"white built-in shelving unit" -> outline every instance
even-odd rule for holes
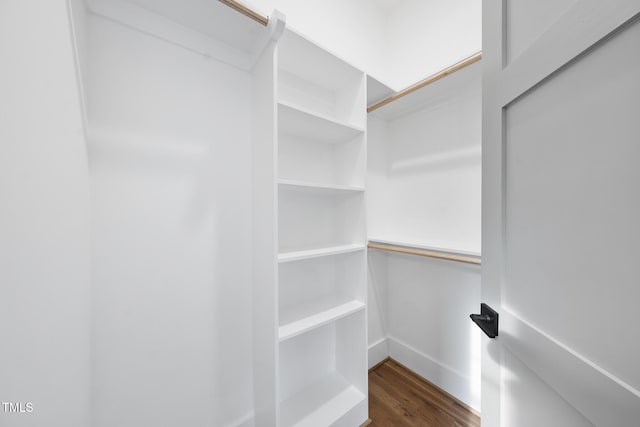
[[[279,384],[280,426],[358,425],[367,420],[366,350],[366,276],[364,198],[366,156],[365,75],[292,31],[287,31],[279,43],[277,96],[278,108],[278,251],[279,269],[278,292]]]
[[[256,349],[256,389],[274,394],[256,403],[256,423],[261,425],[288,426],[358,426],[367,420],[366,274],[365,187],[366,165],[366,79],[363,73],[291,30],[287,30],[273,50],[273,62],[264,54],[254,72],[254,84],[265,83],[271,75],[273,83],[272,90],[255,91],[254,157],[256,173],[254,180],[254,208],[273,215],[256,217],[254,226],[262,230],[256,236],[254,259],[256,290]]]

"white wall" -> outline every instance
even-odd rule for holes
[[[400,254],[387,254],[388,309],[387,314],[389,356],[400,362],[476,409],[480,410],[480,330],[469,318],[469,314],[478,312],[480,303],[480,267],[475,265]]]
[[[86,150],[84,145],[82,116],[75,76],[73,51],[66,0],[7,0],[0,3],[0,94],[0,321],[0,402],[32,403],[33,413],[5,414],[5,405],[0,406],[0,425],[8,427],[20,426],[83,427],[90,425],[90,331],[89,188]]]
[[[368,329],[368,349],[369,355],[368,362],[369,368],[373,367],[389,356],[388,339],[388,302],[389,298],[388,289],[388,265],[386,253],[381,251],[369,250],[368,255],[367,321]]]
[[[370,114],[368,122],[368,152],[367,203],[368,233],[370,238],[408,244],[441,248],[447,250],[480,253],[481,139],[480,65],[476,64]],[[392,357],[476,409],[480,408],[480,332],[469,319],[469,314],[478,310],[480,302],[480,268],[472,265],[408,255],[393,254],[370,249],[369,302],[369,366],[373,365],[387,356]]]
[[[296,30],[326,49],[364,71],[375,76],[384,81],[388,80],[386,14],[375,1],[368,0],[247,0],[245,3],[268,16],[275,8],[286,14],[287,26]]]
[[[481,50],[481,2],[477,0],[450,0],[446,1],[424,0],[320,0],[307,1],[286,0],[246,0],[247,4],[267,15],[275,8],[287,14],[287,25],[299,31],[319,44],[396,90],[400,90]]]
[[[0,415],[4,425],[88,426],[93,409],[93,425],[235,425],[252,410],[251,316],[250,225],[251,168],[248,121],[250,80],[247,74],[95,16],[83,27],[82,10],[75,9],[79,48],[89,55],[80,58],[88,100],[92,223],[89,231],[88,171],[66,3],[58,0],[30,2],[7,1],[0,6],[0,47],[7,66],[2,67],[1,193],[0,228],[2,233],[0,330],[3,342],[0,376],[1,401],[30,401],[35,406],[32,415]],[[387,12],[360,2],[263,2],[288,13],[291,25],[370,73],[389,77]],[[394,302],[412,282],[407,279],[382,290],[376,303],[379,324],[369,328],[373,340],[395,332]],[[398,268],[391,259],[382,269],[381,277],[395,277]],[[419,351],[430,352],[409,329],[407,339]],[[93,284],[89,286],[90,256]],[[94,241],[89,251],[89,234]],[[391,288],[397,295],[385,295]]]
[[[387,19],[388,49],[387,60],[390,65],[387,76],[390,82],[395,86],[406,87],[481,50],[482,44],[481,26],[482,28],[481,0],[404,0],[392,9]]]
[[[251,201],[250,74],[91,13],[87,23],[87,102],[89,125],[89,151],[92,198],[93,327],[92,332],[93,372],[93,427],[236,425],[251,415],[252,407]]]
[[[482,66],[478,63],[381,109],[369,115],[368,234],[372,238],[402,242],[466,252],[480,252],[481,204],[481,113],[480,72]]]

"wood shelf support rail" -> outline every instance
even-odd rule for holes
[[[368,248],[395,252],[415,255],[466,263],[481,265],[481,257],[479,256],[463,254],[419,248],[415,247],[395,245],[383,243],[369,242],[368,244]]]
[[[268,17],[262,15],[241,2],[234,0],[219,0],[220,2],[242,14],[267,27],[269,21]]]
[[[424,87],[458,71],[478,61],[482,58],[482,51],[475,54],[464,59],[459,62],[448,67],[414,84],[368,107],[367,112],[369,113],[403,97],[411,93]]]

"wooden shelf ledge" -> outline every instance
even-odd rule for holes
[[[415,255],[433,258],[466,263],[480,265],[481,263],[481,257],[478,255],[474,255],[449,251],[414,246],[407,244],[395,244],[370,240],[367,246],[368,248]]]
[[[262,15],[248,6],[241,2],[236,0],[219,0],[220,2],[242,14],[257,22],[266,27],[269,22],[269,17]]]
[[[368,113],[372,112],[386,105],[412,93],[447,76],[448,76],[481,60],[482,58],[482,52],[477,52],[477,53],[466,58],[457,63],[450,66],[416,83],[366,108]]]

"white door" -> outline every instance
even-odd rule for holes
[[[499,334],[494,340],[483,335],[482,389],[482,425],[489,427],[640,426],[640,12],[640,0],[484,0],[483,5],[483,44],[485,72],[483,82],[483,300],[499,313]]]

